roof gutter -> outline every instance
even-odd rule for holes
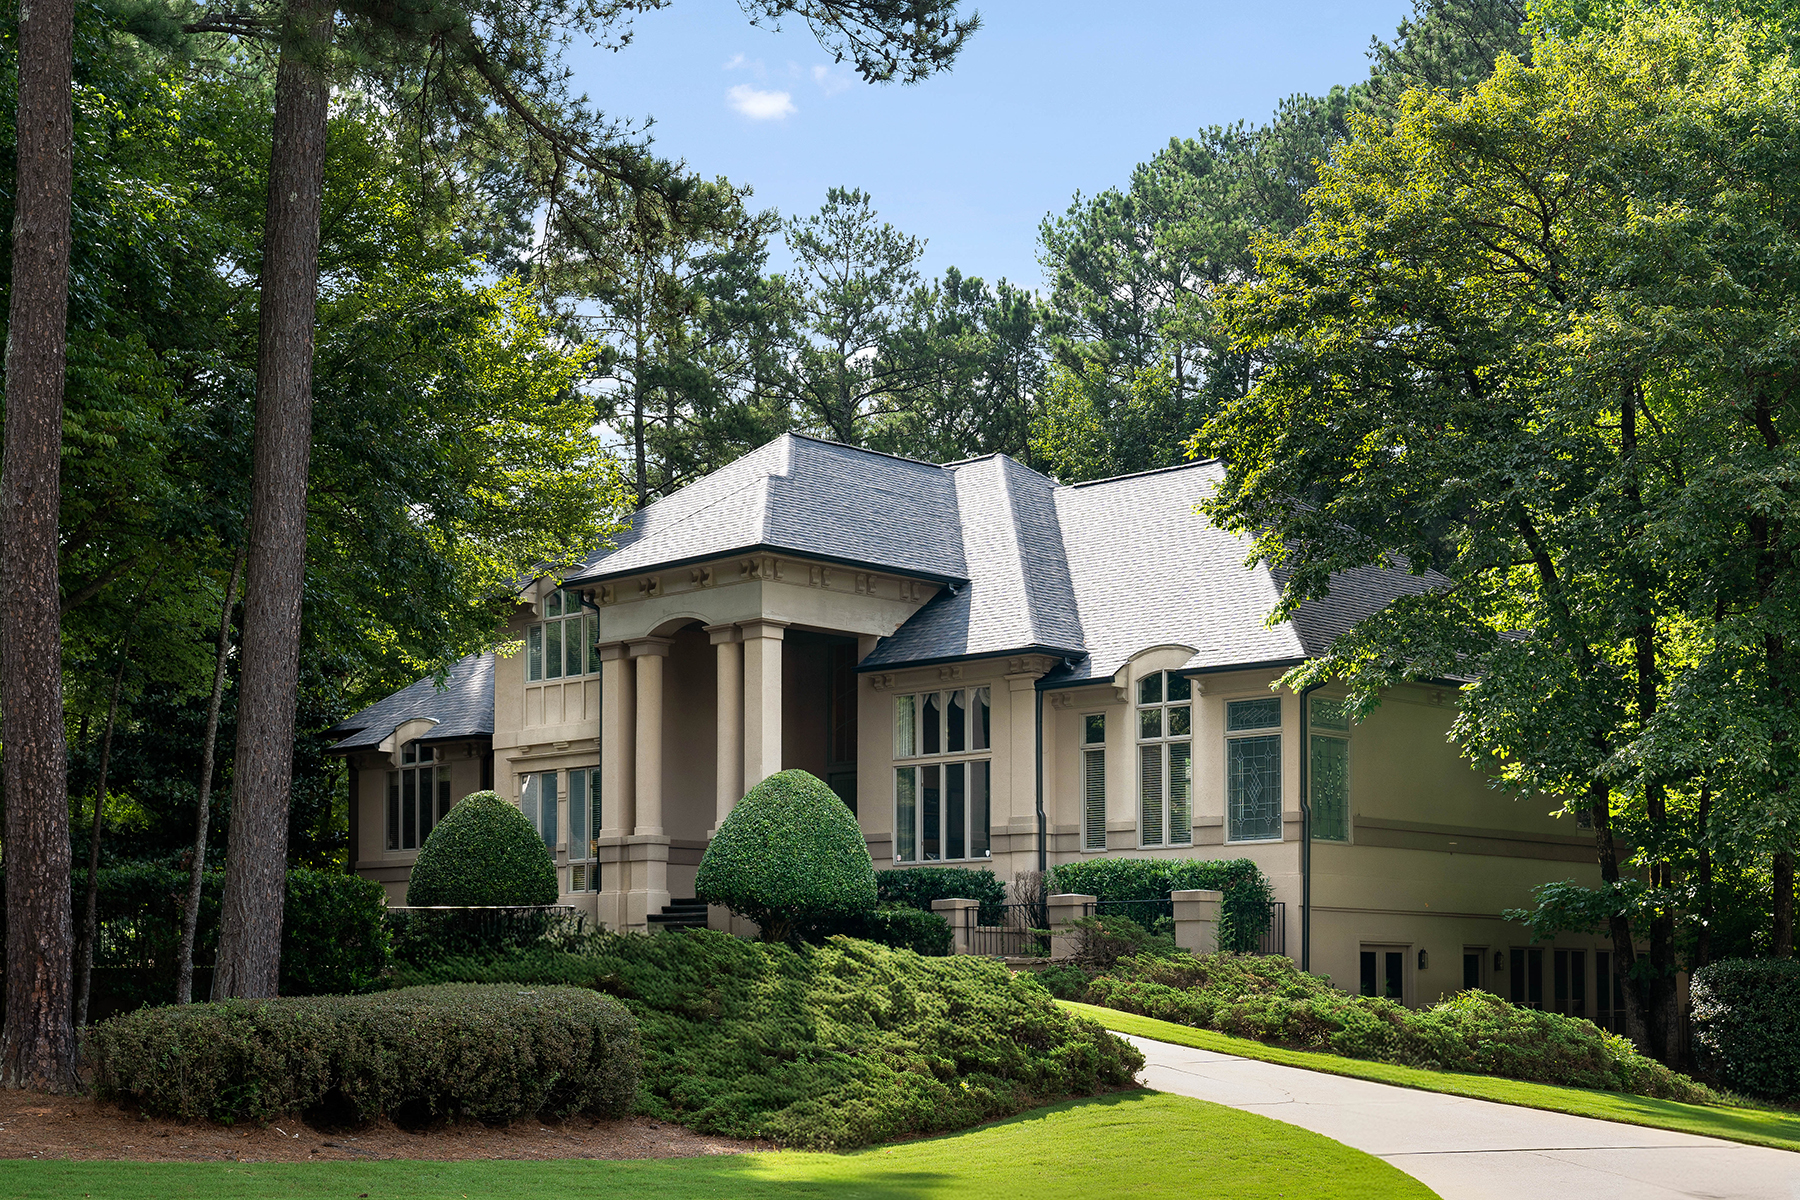
[[[745,555],[773,554],[917,579],[941,585],[969,583],[968,577],[942,574],[908,567],[856,559],[768,543],[757,543],[680,558],[647,563],[632,568],[604,570],[605,557],[595,570],[565,579],[561,586],[573,589],[710,562],[715,562]]]
[[[1300,742],[1299,765],[1299,798],[1301,810],[1301,845],[1300,849],[1302,888],[1300,919],[1300,969],[1304,972],[1310,970],[1310,941],[1312,877],[1312,815],[1309,774],[1310,762],[1310,694],[1325,684],[1323,680],[1300,689],[1299,695]]]

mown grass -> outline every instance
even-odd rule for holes
[[[1295,1198],[1432,1200],[1434,1192],[1378,1159],[1294,1126],[1198,1100],[1134,1090],[1042,1108],[963,1133],[839,1154],[791,1151],[703,1158],[601,1162],[592,1160],[239,1164],[0,1161],[0,1198],[74,1197],[83,1200],[331,1200],[366,1196],[371,1200],[436,1200],[627,1196],[635,1200],[780,1200],[811,1197],[834,1200],[942,1200],[1015,1196],[1059,1200],[1124,1197],[1133,1200],[1269,1200]]]
[[[1729,1105],[1697,1105],[1627,1094],[1547,1085],[1487,1076],[1433,1071],[1285,1048],[1092,1005],[1061,1001],[1066,1007],[1117,1032],[1256,1060],[1393,1085],[1649,1127],[1678,1131],[1800,1152],[1800,1114],[1771,1108]]]

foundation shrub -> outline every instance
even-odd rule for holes
[[[1059,999],[1081,1001],[1087,993],[1092,973],[1075,964],[1057,963],[1038,970],[1035,975],[1036,981],[1054,997]]]
[[[891,948],[910,950],[925,956],[940,957],[951,954],[955,937],[947,921],[940,915],[905,906],[885,904],[875,910],[852,917],[809,926],[802,933],[806,942],[821,942],[832,936],[844,936],[868,941]]]
[[[1717,1099],[1706,1087],[1638,1053],[1629,1041],[1583,1020],[1516,1006],[1492,994],[1470,990],[1424,1010],[1410,1010],[1386,998],[1351,996],[1332,988],[1326,978],[1300,972],[1286,957],[1219,954],[1196,957],[1182,953],[1121,958],[1110,971],[1092,978],[1079,1000],[1269,1043],[1403,1065],[1629,1093],[1692,1103]]]
[[[1789,959],[1730,959],[1709,964],[1695,973],[1691,982],[1693,1045],[1702,1070],[1730,1089],[1779,1100],[1800,1098],[1800,961]]]
[[[974,899],[981,902],[977,920],[983,926],[997,926],[1002,922],[1002,907],[1006,902],[1006,886],[991,870],[947,867],[915,867],[880,871],[876,873],[878,899],[881,903],[902,905],[929,913],[934,900],[956,898]]]
[[[1223,893],[1218,932],[1219,946],[1227,951],[1253,952],[1268,929],[1272,888],[1258,866],[1251,860],[1198,861],[1194,860],[1113,858],[1109,856],[1062,864],[1050,870],[1048,886],[1053,894],[1090,894],[1102,902],[1167,900],[1173,890],[1210,889]]]
[[[444,961],[410,978],[460,978],[522,986],[571,985],[599,989],[618,997],[638,1020],[645,1057],[639,1110],[705,1132],[825,1150],[961,1129],[1060,1097],[1127,1085],[1143,1059],[1127,1042],[1060,1008],[1030,976],[1015,976],[995,961],[971,957],[931,958],[842,937],[799,949],[698,930],[654,935],[603,935],[582,954],[534,950],[487,958]]]
[[[471,794],[456,804],[429,834],[411,871],[406,896],[408,906],[526,906],[555,905],[559,895],[554,862],[541,837],[517,806],[491,790]]]
[[[143,1009],[94,1025],[83,1037],[83,1053],[94,1068],[94,1086],[103,1097],[157,1115],[189,1120],[264,1121],[292,1113],[331,1123],[363,1123],[384,1115],[409,1126],[462,1118],[498,1123],[527,1116],[618,1116],[630,1110],[639,1084],[639,1054],[634,1020],[621,1003],[588,989],[468,985],[410,987],[368,996],[298,997]]]
[[[753,787],[733,809],[707,847],[696,875],[695,895],[706,902],[720,904],[758,923],[765,941],[784,942],[809,924],[859,916],[877,908],[875,876],[861,829],[848,808],[823,781],[803,770],[791,769],[777,773]]]

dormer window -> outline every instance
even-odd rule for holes
[[[566,589],[557,589],[546,596],[542,604],[545,620],[529,626],[526,632],[526,671],[528,683],[582,676],[601,671],[596,645],[599,635],[598,613],[585,610],[578,594]]]

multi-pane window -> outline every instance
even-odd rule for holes
[[[991,702],[988,688],[969,688],[896,697],[894,733],[895,781],[895,862],[908,862],[980,859],[990,858],[990,812]]]
[[[1184,845],[1192,842],[1191,782],[1192,746],[1191,680],[1172,672],[1158,672],[1139,679],[1137,691],[1138,777],[1140,844],[1145,846]]]
[[[544,621],[529,626],[526,632],[526,673],[528,682],[574,677],[601,671],[597,645],[599,633],[597,612],[585,611],[577,593],[562,588],[550,593],[543,602]]]
[[[540,835],[546,848],[554,852],[559,833],[558,814],[558,776],[556,772],[542,772],[521,776],[520,809]]]
[[[1308,702],[1310,717],[1308,789],[1310,793],[1312,838],[1346,843],[1350,837],[1348,738],[1350,725],[1345,704],[1339,701],[1314,698]]]
[[[1282,836],[1280,698],[1270,698],[1228,702],[1226,707],[1227,837],[1229,841],[1274,840]]]
[[[570,861],[568,890],[572,892],[595,891],[599,890],[600,874],[596,856],[595,838],[601,825],[599,810],[599,771],[590,769],[571,769],[568,773],[568,801],[569,817],[568,856]]]
[[[451,806],[450,766],[436,762],[436,748],[416,742],[406,742],[401,751],[402,769],[388,773],[386,837],[388,850],[416,850],[422,846],[437,822],[447,814]]]
[[[1091,851],[1107,850],[1106,798],[1105,713],[1085,714],[1083,722],[1082,775],[1083,799],[1083,849]]]

